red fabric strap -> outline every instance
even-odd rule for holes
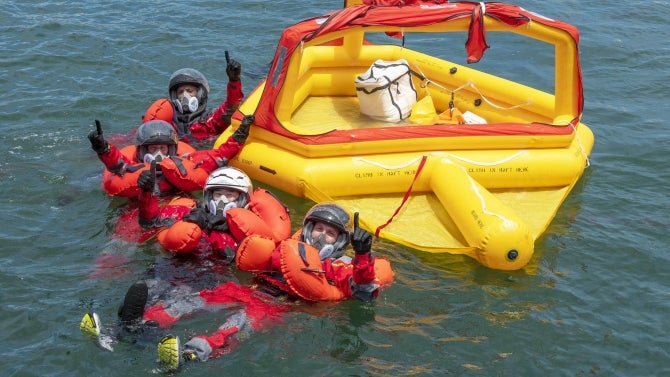
[[[427,159],[427,155],[423,155],[418,167],[415,175],[411,184],[409,188],[405,194],[400,204],[393,214],[388,220],[385,224],[381,225],[377,228],[375,232],[375,236],[378,237],[381,230],[387,226],[392,222],[394,217],[397,215],[408,199],[412,191],[413,186],[420,174],[424,166]]]

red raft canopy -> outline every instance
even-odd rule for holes
[[[582,114],[583,102],[582,77],[578,58],[574,62],[575,77],[571,77],[570,84],[576,86],[569,91],[572,95],[570,114],[575,117],[568,121],[572,127],[555,127],[545,124],[497,124],[495,129],[461,125],[457,128],[441,127],[437,131],[434,127],[385,129],[382,135],[374,128],[351,130],[335,130],[319,135],[300,135],[286,129],[276,115],[276,108],[280,92],[285,82],[292,54],[305,43],[326,35],[353,28],[380,26],[401,30],[447,22],[461,22],[469,19],[468,37],[465,46],[468,64],[478,62],[489,47],[486,40],[485,15],[510,26],[517,27],[536,22],[568,33],[577,47],[579,39],[578,29],[564,22],[547,18],[514,5],[503,3],[486,3],[476,2],[441,3],[434,1],[419,1],[373,0],[363,4],[353,5],[316,17],[305,20],[285,29],[281,36],[259,103],[255,111],[256,126],[305,144],[332,144],[375,140],[423,137],[444,136],[475,136],[493,133],[497,135],[570,135]],[[386,32],[391,36],[402,32]],[[452,46],[443,46],[451,51]]]

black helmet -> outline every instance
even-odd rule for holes
[[[198,89],[197,97],[198,103],[197,110],[190,112],[189,118],[194,119],[205,111],[207,105],[207,101],[209,89],[208,81],[202,73],[195,69],[191,68],[182,68],[173,73],[169,81],[168,90],[171,102],[174,104],[178,103],[177,88],[181,85],[188,84],[196,86]]]
[[[311,235],[314,225],[316,221],[322,222],[328,224],[337,228],[340,232],[337,239],[333,245],[334,249],[332,253],[328,257],[336,259],[344,255],[345,250],[349,242],[349,237],[352,227],[350,214],[339,205],[332,203],[322,203],[314,206],[307,212],[303,221],[301,240],[311,245],[313,241]]]
[[[159,144],[164,144],[168,146],[168,154],[171,156],[176,156],[178,139],[177,133],[171,124],[162,120],[153,120],[142,124],[138,129],[136,136],[137,161],[143,161],[144,157],[148,152],[147,146]]]

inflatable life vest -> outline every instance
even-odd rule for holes
[[[248,209],[240,208],[234,208],[227,211],[226,214],[229,230],[235,239],[240,241],[251,235],[259,235],[273,240],[277,242],[290,237],[291,225],[288,209],[272,194],[268,191],[261,188],[256,188],[251,196]]]
[[[168,98],[162,98],[157,100],[149,106],[145,113],[142,117],[142,124],[152,120],[162,120],[172,124],[176,131],[178,131],[174,121],[174,110]]]
[[[166,180],[176,188],[183,191],[193,191],[202,190],[209,175],[209,173],[204,169],[197,167],[195,163],[188,159],[183,159],[179,157],[171,157],[160,162],[162,173]]]
[[[333,301],[347,298],[346,294],[328,281],[323,270],[323,265],[315,248],[294,238],[285,240],[277,246],[273,240],[259,235],[254,235],[243,240],[238,249],[236,256],[236,265],[241,270],[258,272],[273,271],[272,259],[275,249],[279,256],[279,267],[290,293],[306,300],[315,301]],[[382,287],[391,283],[394,278],[394,273],[391,267],[389,260],[385,258],[375,257],[374,261],[375,283]],[[341,263],[337,261],[333,264]]]
[[[325,275],[317,250],[306,243],[291,239],[282,242],[279,246],[281,271],[287,284],[294,294],[306,300],[315,301],[334,301],[346,298],[345,293],[329,282]],[[390,263],[386,258],[374,258],[375,283],[382,287],[390,284],[394,276]],[[350,268],[354,266],[349,264]],[[335,261],[334,265],[339,262]]]
[[[139,162],[129,166],[123,175],[118,175],[104,168],[102,180],[102,190],[111,196],[130,197],[137,197],[141,190],[137,185],[137,180],[141,172],[150,168],[149,164]],[[192,172],[194,176],[193,181],[202,180],[203,185],[193,189],[193,183],[185,179],[176,179],[175,176],[180,176],[181,172],[180,168],[170,159],[161,162],[161,171],[165,165],[169,176],[176,181],[170,181],[166,175],[168,181],[158,180],[158,182],[161,192],[166,192],[176,189],[184,191],[192,191],[200,189],[204,186],[204,181],[200,176],[200,172],[194,172],[186,170],[185,175],[188,176]],[[121,154],[126,161],[136,161],[136,145],[128,145],[120,150]],[[195,152],[195,149],[189,145],[180,141],[177,148],[178,154],[179,155]],[[185,165],[192,169],[194,165]]]
[[[279,200],[266,190],[258,187],[251,196],[249,208],[234,208],[227,211],[226,216],[230,234],[230,240],[223,240],[228,246],[236,248],[236,241],[242,240],[252,235],[260,235],[270,239],[270,254],[274,248],[276,242],[289,236],[291,223],[287,208]],[[197,224],[180,220],[157,235],[160,244],[168,250],[175,253],[187,253],[197,249],[201,239],[204,235],[202,230]]]
[[[281,272],[286,282],[293,294],[309,301],[334,301],[346,298],[345,294],[335,286],[329,283],[322,269],[322,264],[316,249],[305,243],[295,240],[286,240],[279,245],[279,250],[281,265]]]
[[[181,220],[177,220],[174,224],[166,228],[162,228],[156,237],[157,241],[166,249],[175,253],[188,252],[195,250],[202,236],[202,231],[197,224],[191,223]],[[180,218],[189,213],[191,209],[197,207],[197,202],[191,198],[178,198],[173,200],[167,205],[161,208],[159,218],[165,218],[169,217],[176,218]]]

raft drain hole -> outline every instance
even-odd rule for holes
[[[518,256],[518,251],[513,249],[513,250],[508,251],[507,255],[507,259],[511,261],[515,260]]]

